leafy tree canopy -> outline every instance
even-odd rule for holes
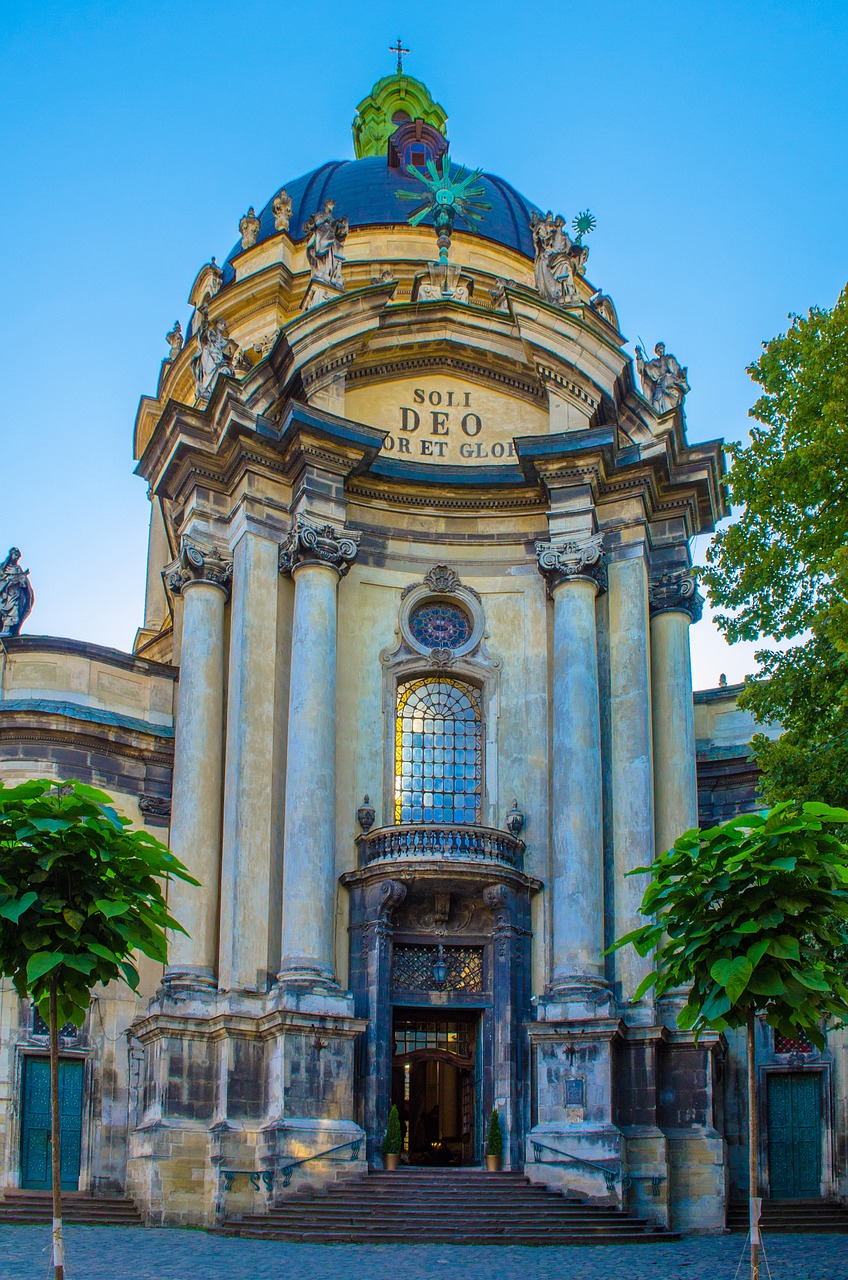
[[[790,1037],[802,1027],[814,1044],[822,1048],[821,1018],[830,1015],[840,1019],[848,1013],[848,848],[826,827],[848,822],[848,811],[810,802],[778,804],[768,815],[746,814],[712,829],[685,833],[646,870],[652,875],[639,911],[651,921],[618,940],[613,949],[632,943],[641,956],[656,950],[656,968],[642,981],[637,998],[653,986],[656,997],[690,986],[687,1002],[677,1019],[681,1029],[721,1031],[746,1025],[752,1010],[763,1014],[768,1023]]]
[[[135,990],[140,979],[131,954],[137,951],[163,963],[167,960],[166,928],[186,932],[168,913],[161,883],[172,876],[197,884],[167,848],[144,830],[131,830],[129,820],[116,814],[108,795],[78,782],[58,784],[34,779],[11,789],[0,784],[0,973],[11,976],[18,993],[36,1000],[43,1017],[48,1018],[50,988],[55,979],[58,1002],[58,1021],[83,1025],[93,986],[118,978]]]
[[[729,445],[732,463],[728,479],[730,502],[744,507],[740,518],[717,534],[709,550],[704,580],[718,609],[717,623],[729,641],[767,637],[798,642],[785,651],[760,651],[758,676],[748,680],[739,701],[762,722],[780,720],[786,732],[778,742],[757,734],[753,749],[763,772],[763,791],[770,803],[802,794],[848,806],[848,287],[831,311],[814,307],[806,317],[793,317],[789,330],[764,345],[761,357],[747,370],[763,392],[749,413],[755,421],[749,445]]]

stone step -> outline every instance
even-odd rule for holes
[[[61,1200],[63,1221],[76,1224],[119,1225],[141,1225],[141,1218],[133,1202],[123,1197],[108,1198],[70,1192],[62,1194]],[[0,1203],[0,1224],[23,1223],[43,1223],[52,1221],[52,1198],[49,1192],[23,1190],[6,1190]]]
[[[445,1241],[456,1243],[565,1244],[654,1241],[678,1238],[676,1234],[655,1229],[645,1218],[631,1217],[614,1206],[592,1205],[531,1181],[520,1173],[495,1174],[471,1172],[398,1171],[390,1174],[380,1172],[349,1179],[320,1190],[301,1189],[264,1214],[249,1214],[226,1222],[218,1229],[227,1234],[282,1240],[391,1243]]]
[[[441,1224],[425,1228],[404,1228],[394,1231],[371,1227],[340,1229],[279,1228],[253,1229],[232,1223],[218,1229],[219,1234],[304,1243],[432,1243],[435,1237],[443,1244],[556,1246],[667,1242],[680,1239],[679,1234],[672,1232],[635,1230],[618,1233],[583,1231],[572,1229],[560,1231],[507,1228],[500,1231],[476,1231],[470,1223],[461,1229],[443,1229]]]
[[[434,1220],[432,1215],[425,1213],[414,1214],[399,1209],[387,1214],[376,1214],[349,1209],[337,1213],[315,1212],[308,1215],[309,1224],[361,1222],[371,1224],[399,1224],[426,1225]],[[569,1229],[573,1226],[607,1230],[635,1227],[648,1229],[647,1219],[630,1218],[626,1215],[587,1215],[577,1218],[545,1211],[530,1218],[537,1225],[548,1224]],[[304,1222],[308,1216],[293,1208],[289,1211],[277,1209],[266,1215],[247,1215],[239,1220],[249,1225],[262,1225],[266,1222],[285,1224],[293,1221]],[[521,1224],[528,1221],[528,1215],[518,1210],[508,1214],[474,1214],[474,1222],[485,1226],[503,1223]],[[455,1223],[462,1225],[468,1221],[468,1214],[439,1213],[438,1224]]]
[[[761,1230],[772,1233],[784,1232],[789,1233],[816,1232],[843,1234],[848,1232],[848,1207],[832,1201],[807,1200],[803,1201],[764,1201],[761,1219]],[[746,1202],[731,1202],[728,1208],[727,1225],[732,1231],[747,1231],[749,1222],[748,1206]]]

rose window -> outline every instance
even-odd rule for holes
[[[463,609],[453,603],[437,602],[426,602],[413,609],[409,619],[409,630],[416,641],[426,649],[455,649],[463,645],[470,639],[472,632],[471,621]]]

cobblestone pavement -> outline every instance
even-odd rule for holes
[[[220,1238],[199,1231],[71,1226],[66,1228],[67,1280],[335,1280],[351,1271],[363,1280],[431,1280],[438,1273],[470,1280],[641,1280],[734,1280],[743,1245],[743,1236],[701,1237],[663,1245],[528,1248],[524,1247],[292,1245],[280,1242]],[[773,1280],[848,1280],[848,1235],[779,1235],[765,1241]],[[49,1280],[49,1226],[1,1226],[0,1231],[0,1280]]]

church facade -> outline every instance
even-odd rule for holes
[[[190,292],[191,323],[172,328],[155,395],[142,398],[134,432],[138,475],[150,486],[151,518],[145,615],[132,654],[27,634],[5,640],[0,726],[2,777],[73,776],[106,787],[127,814],[165,839],[201,884],[169,886],[169,905],[188,933],[172,937],[168,968],[143,967],[143,998],[115,987],[99,993],[83,1031],[63,1037],[67,1186],[132,1196],[150,1222],[209,1224],[271,1203],[300,1186],[379,1166],[389,1107],[399,1107],[405,1163],[442,1167],[482,1163],[489,1113],[499,1110],[506,1166],[600,1202],[619,1203],[674,1229],[722,1229],[729,1195],[744,1186],[745,1140],[739,1045],[677,1030],[678,1001],[634,997],[651,961],[605,948],[637,923],[644,878],[627,875],[700,821],[717,821],[756,805],[756,780],[745,749],[752,728],[727,688],[692,696],[688,629],[700,616],[689,542],[726,514],[721,443],[689,444],[685,428],[686,369],[660,344],[631,363],[612,300],[587,278],[591,215],[546,215],[495,174],[463,172],[449,159],[445,113],[423,85],[402,72],[377,83],[354,119],[355,160],[323,164],[242,217],[233,253],[202,268]],[[843,1186],[846,1080],[841,1032],[821,1055],[762,1030],[765,1108],[807,1106],[803,1168],[764,1135],[763,1174],[779,1194],[837,1197]],[[43,1098],[44,1025],[5,985],[0,1008],[0,1179],[7,1188],[47,1185]]]

